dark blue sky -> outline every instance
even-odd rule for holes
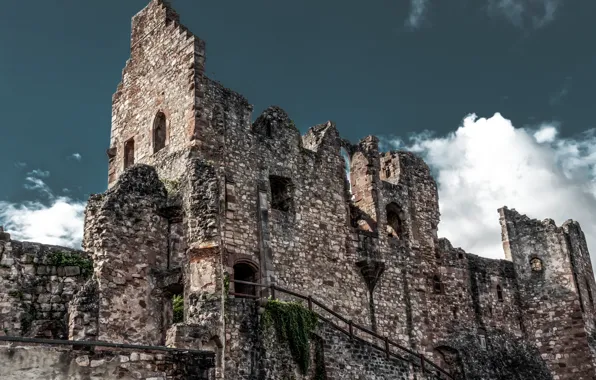
[[[513,0],[520,5],[541,4],[516,15],[498,5],[500,0],[428,0],[422,24],[416,29],[404,25],[411,10],[409,1],[370,0],[234,1],[173,0],[173,5],[181,15],[182,22],[207,43],[207,74],[246,96],[255,106],[255,115],[272,103],[284,108],[303,132],[310,126],[330,119],[335,121],[342,134],[354,142],[368,134],[403,136],[429,129],[441,136],[456,129],[468,112],[488,117],[499,111],[517,127],[553,120],[562,123],[561,135],[570,135],[593,127],[591,111],[596,87],[596,46],[595,1]],[[74,198],[85,199],[87,194],[105,191],[111,111],[111,100],[129,52],[130,20],[149,0],[59,1],[5,1],[0,12],[0,107],[2,118],[0,141],[0,201],[17,202],[33,198],[33,194],[22,189],[27,170],[38,169],[52,173],[44,180],[56,194],[66,187]],[[554,4],[559,6],[545,18],[545,9]],[[82,156],[81,161],[69,157],[76,152]]]

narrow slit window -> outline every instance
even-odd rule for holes
[[[165,114],[160,111],[156,116],[154,121],[153,130],[154,153],[159,151],[164,148],[166,144],[167,128],[167,122]]]
[[[124,169],[126,169],[135,164],[135,148],[134,139],[130,139],[125,143],[124,148]]]
[[[433,289],[434,293],[441,294],[443,293],[444,289],[444,288],[443,284],[439,275],[435,275],[434,277],[433,275]]]
[[[497,290],[497,298],[499,302],[503,302],[503,293],[502,289],[500,285],[497,285],[496,292]]]
[[[585,283],[586,281],[586,287],[588,295],[588,300],[589,298],[590,304],[593,308],[594,306],[594,302],[591,288],[589,280],[586,277]]]

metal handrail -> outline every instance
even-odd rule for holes
[[[448,379],[453,379],[452,375],[433,362],[428,359],[422,354],[418,353],[391,340],[386,336],[382,336],[361,325],[354,323],[350,320],[340,315],[319,301],[311,297],[277,286],[273,284],[269,285],[238,280],[230,279],[230,282],[267,288],[271,289],[271,298],[275,299],[275,292],[278,291],[307,301],[309,310],[313,311],[320,319],[328,323],[334,328],[344,333],[352,338],[356,338],[363,341],[380,350],[385,352],[387,357],[393,356],[401,360],[407,361],[415,366],[421,367],[422,372],[431,370],[426,368],[426,362],[440,372],[436,373],[441,377],[444,375]],[[349,326],[347,331],[320,314],[313,310],[313,304],[319,307]],[[354,329],[359,330],[366,334],[383,341],[385,347],[381,347],[371,342],[365,340],[359,337],[354,334]],[[419,360],[411,360],[391,351],[390,346],[396,347]],[[230,292],[229,294],[253,298],[261,298],[253,295],[234,293]]]

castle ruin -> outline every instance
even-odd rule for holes
[[[551,220],[537,221],[505,207],[498,210],[506,260],[491,260],[468,253],[437,236],[439,213],[437,186],[427,165],[416,155],[402,151],[380,152],[378,139],[370,135],[355,145],[342,138],[331,120],[312,127],[303,136],[282,108],[271,106],[252,122],[252,107],[244,97],[205,76],[205,44],[180,23],[178,14],[163,0],[153,0],[132,19],[131,54],[113,99],[107,192],[89,197],[82,251],[12,240],[7,232],[0,231],[0,347],[1,379],[263,379],[523,379],[596,380],[596,310],[592,293],[596,286],[585,237],[578,223],[570,220],[559,227]],[[296,361],[296,352],[264,321],[268,303],[300,300],[319,320],[309,335],[307,366]],[[177,318],[174,303],[183,302],[182,315]]]

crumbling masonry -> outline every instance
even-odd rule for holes
[[[456,379],[596,379],[595,279],[584,235],[576,222],[568,221],[558,228],[552,220],[536,221],[505,207],[498,210],[506,260],[491,260],[469,254],[436,235],[439,218],[437,186],[426,164],[416,155],[403,151],[379,152],[378,139],[371,135],[354,145],[341,138],[332,121],[311,127],[303,137],[283,109],[271,106],[252,122],[252,107],[245,98],[205,76],[205,44],[182,25],[176,12],[162,0],[154,0],[132,19],[131,54],[113,99],[111,144],[108,150],[108,191],[91,197],[86,210],[83,252],[11,240],[7,232],[0,235],[0,321],[5,335],[177,348],[182,351],[164,353],[60,350],[26,343],[0,349],[2,379],[77,379],[81,378],[164,379],[436,379],[440,372],[424,371],[412,361],[389,357],[364,337],[354,338],[335,326],[321,321],[311,339],[313,365],[307,374],[301,373],[285,345],[263,325],[263,310],[273,285],[312,297],[340,316],[425,356]],[[183,299],[183,316],[175,320],[173,303]],[[45,363],[34,370],[27,364],[33,359]],[[262,288],[236,281],[264,284]]]

